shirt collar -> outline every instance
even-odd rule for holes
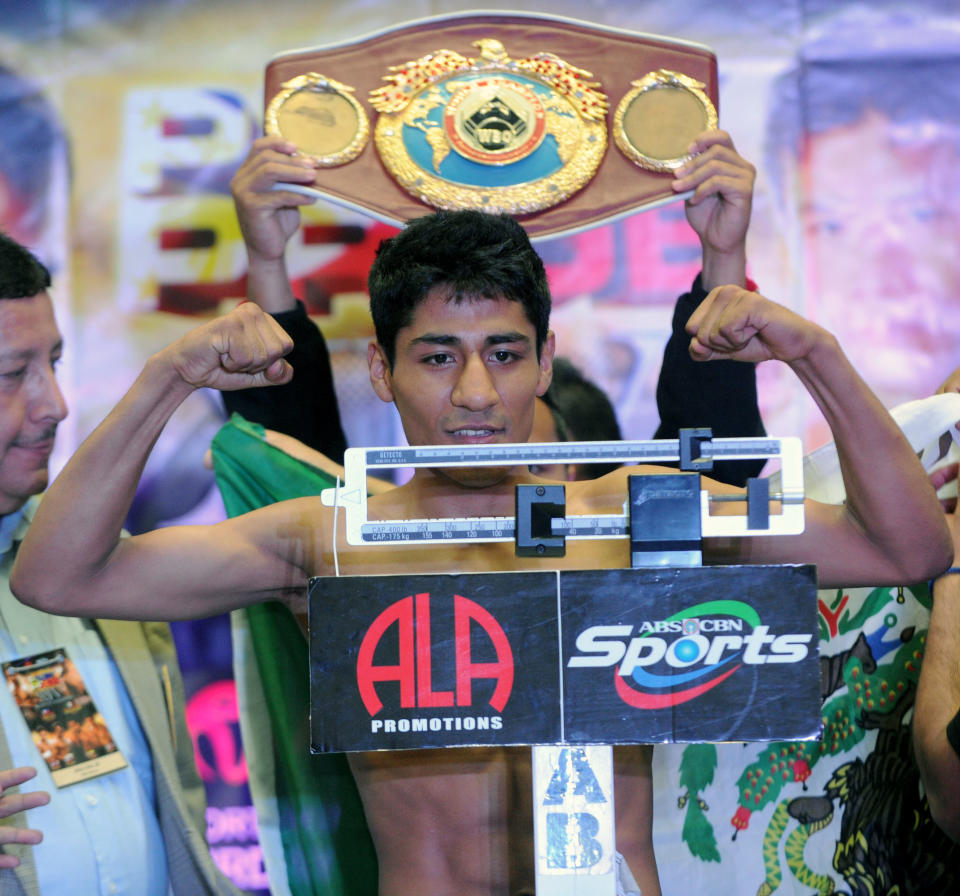
[[[15,542],[20,541],[25,535],[27,527],[34,514],[36,506],[39,501],[39,496],[34,496],[22,507],[15,511],[0,518],[0,556],[6,555],[10,550]]]

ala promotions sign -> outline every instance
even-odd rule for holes
[[[808,566],[729,567],[318,578],[310,584],[311,750],[321,752],[479,745],[628,743],[801,739],[817,737],[820,721],[819,661],[817,651],[815,570]]]
[[[314,579],[310,597],[311,701],[311,738],[314,752],[450,746],[553,742],[561,691],[557,663],[557,581],[554,573],[498,573],[480,575],[366,576]]]

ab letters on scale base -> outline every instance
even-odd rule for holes
[[[697,472],[630,477],[628,529],[632,568],[401,576],[356,576],[313,580],[310,593],[311,749],[316,752],[507,745],[532,745],[537,893],[541,896],[616,896],[612,744],[812,739],[820,733],[820,701],[815,569],[810,566],[700,566],[704,500]],[[563,555],[565,533],[584,531],[564,516],[563,486],[518,486],[516,519],[510,523],[519,555]],[[748,534],[775,533],[779,524],[768,510],[765,482],[748,485]],[[774,497],[798,506],[795,479],[790,494]],[[682,450],[685,467],[703,463]]]

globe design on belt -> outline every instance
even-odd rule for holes
[[[599,166],[607,145],[605,121],[608,100],[590,74],[547,52],[512,61],[500,41],[488,37],[474,43],[482,51],[476,60],[448,50],[440,50],[403,65],[391,67],[387,85],[371,92],[370,103],[379,112],[374,137],[380,157],[389,172],[408,193],[437,208],[473,208],[517,214],[536,212],[564,201],[590,181]]]

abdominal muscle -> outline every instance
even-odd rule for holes
[[[381,896],[516,896],[535,892],[531,755],[530,747],[486,747],[356,753],[349,756],[377,853]],[[619,747],[615,749],[615,782],[618,850],[625,855],[644,896],[659,896],[660,890],[651,837],[651,747]]]
[[[530,748],[497,748],[487,747],[375,752],[350,754],[350,764],[360,793],[378,857],[381,896],[505,896],[533,890],[532,816],[530,792],[519,779],[528,778]]]

